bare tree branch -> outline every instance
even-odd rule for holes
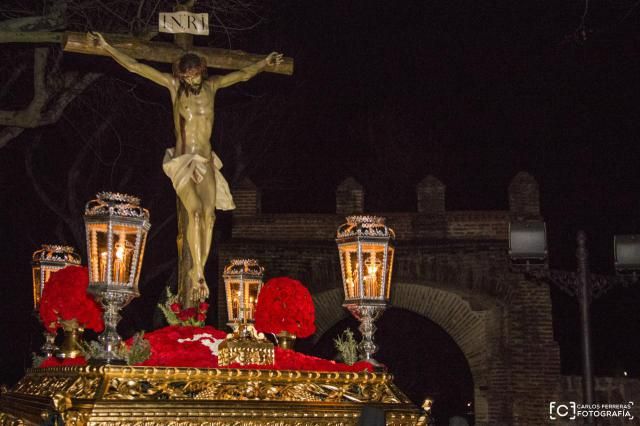
[[[4,127],[0,132],[0,148],[2,148],[8,144],[12,140],[19,136],[26,129],[19,127]]]
[[[35,192],[41,200],[66,226],[71,233],[77,247],[83,247],[83,224],[77,213],[82,210],[83,203],[78,198],[79,193],[80,179],[84,179],[80,169],[86,161],[87,154],[89,153],[95,143],[100,140],[101,136],[111,125],[112,117],[108,115],[95,130],[90,137],[82,146],[81,150],[77,153],[73,163],[69,168],[67,174],[66,191],[62,194],[52,194],[44,188],[43,184],[39,179],[34,172],[33,159],[33,153],[40,139],[40,134],[39,132],[35,142],[28,147],[25,156],[25,168],[30,179]],[[66,195],[66,203],[55,201],[59,199],[63,199],[62,195]]]
[[[0,22],[0,31],[17,31],[22,32],[49,31],[63,29],[66,25],[65,13],[67,6],[67,0],[60,0],[58,1],[51,2],[53,6],[47,15],[39,16],[30,16],[5,20]]]
[[[89,73],[78,78],[74,78],[72,82],[66,82],[71,84],[67,88],[65,83],[65,89],[62,93],[58,95],[56,100],[42,117],[41,125],[51,124],[58,121],[60,117],[70,102],[71,102],[96,80],[102,76],[102,74],[96,73]]]
[[[2,87],[0,87],[0,99],[4,98],[7,94],[9,92],[9,88],[14,84],[26,69],[26,64],[22,63],[18,63],[15,67],[11,72],[11,74]]]
[[[55,66],[47,73],[47,62],[50,52],[48,48],[36,48],[34,52],[33,85],[33,98],[27,107],[20,110],[0,110],[0,126],[6,126],[10,128],[34,128],[51,124],[58,120],[70,102],[80,94],[102,74],[90,73],[81,76],[72,72],[60,73],[59,67]],[[13,138],[20,134],[17,130],[3,129],[0,139],[0,147],[4,146]]]

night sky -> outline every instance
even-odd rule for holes
[[[447,210],[507,209],[507,186],[517,171],[528,170],[540,184],[542,213],[548,225],[551,267],[569,270],[575,269],[575,232],[580,229],[587,231],[593,271],[612,274],[614,233],[640,233],[640,146],[640,11],[632,1],[589,2],[583,24],[585,1],[495,1],[288,1],[266,3],[261,25],[234,38],[231,47],[261,54],[276,49],[295,59],[295,76],[261,75],[250,82],[219,93],[213,146],[225,163],[224,173],[232,183],[249,176],[264,192],[264,208],[271,212],[333,212],[335,186],[349,175],[365,186],[366,211],[410,211],[416,209],[415,186],[425,175],[436,175],[447,187]],[[140,195],[151,212],[154,229],[144,264],[149,290],[124,313],[130,328],[150,327],[154,304],[173,268],[175,197],[160,165],[164,149],[174,143],[167,91],[120,69],[112,60],[64,53],[64,68],[108,73],[71,104],[58,124],[26,131],[0,151],[3,283],[0,287],[2,344],[0,381],[10,383],[20,376],[34,346],[39,325],[28,316],[31,302],[29,258],[40,243],[61,241],[81,248],[82,206],[98,191],[108,189]],[[602,375],[639,374],[640,285],[614,291],[593,304],[595,370]],[[553,290],[556,340],[561,344],[563,374],[580,372],[577,306],[571,299]],[[0,103],[0,110],[19,107],[30,100],[32,83],[27,76]],[[31,46],[3,46],[3,61],[12,57],[29,61]],[[222,240],[228,233],[229,215],[221,214],[216,237]],[[228,48],[225,36],[214,35],[215,44]],[[388,316],[392,323],[408,320],[401,314]],[[169,72],[168,65],[155,65]]]

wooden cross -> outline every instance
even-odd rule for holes
[[[103,34],[106,40],[114,47],[133,58],[165,63],[172,63],[179,59],[187,50],[194,52],[206,59],[208,67],[221,69],[236,70],[252,64],[264,59],[265,55],[252,54],[237,50],[190,46],[186,49],[177,45],[164,42],[154,42],[117,34]],[[60,41],[64,50],[71,52],[94,55],[109,56],[104,50],[94,45],[93,41],[87,38],[86,33],[66,32]],[[282,63],[278,65],[265,67],[264,72],[293,75],[293,59],[285,57]]]
[[[248,53],[242,51],[208,47],[186,46],[181,47],[176,44],[150,41],[126,35],[102,33],[106,40],[117,49],[138,60],[146,60],[164,63],[172,63],[177,60],[188,50],[198,54],[206,59],[208,67],[213,68],[231,70],[237,70],[263,59],[266,56]],[[86,33],[74,32],[13,32],[1,31],[0,36],[0,43],[60,43],[64,51],[92,55],[109,56],[104,50],[94,45],[93,41],[88,39]],[[264,71],[273,73],[289,75],[293,74],[294,63],[292,58],[285,57],[280,65],[266,67]]]

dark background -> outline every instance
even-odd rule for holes
[[[214,147],[225,163],[224,173],[233,184],[248,175],[263,191],[266,212],[333,212],[335,186],[347,176],[354,176],[366,189],[366,211],[407,211],[416,209],[415,184],[430,173],[447,185],[447,210],[507,209],[507,184],[520,169],[530,172],[540,184],[542,211],[548,226],[551,267],[575,270],[575,233],[579,228],[588,231],[592,270],[613,274],[613,234],[640,233],[639,127],[640,63],[639,11],[633,1],[527,1],[341,1],[285,1],[266,3],[263,23],[234,40],[232,47],[258,53],[278,50],[295,59],[294,76],[264,75],[218,94]],[[30,363],[29,354],[37,345],[38,325],[31,317],[30,255],[41,243],[61,241],[84,249],[71,230],[82,230],[82,207],[97,191],[107,189],[140,195],[151,212],[154,234],[148,245],[141,287],[143,295],[125,310],[121,334],[153,327],[153,308],[174,267],[175,196],[160,166],[164,150],[173,143],[169,98],[164,90],[119,68],[111,59],[65,54],[64,67],[109,74],[71,104],[58,124],[27,131],[0,151],[0,207],[2,252],[0,382],[13,383]],[[638,285],[614,290],[593,303],[593,337],[596,374],[640,376],[639,348],[640,322]],[[580,374],[577,305],[554,288],[554,331],[561,348],[563,374]],[[408,314],[390,314],[381,321],[380,341],[409,321]],[[27,81],[0,108],[13,109],[30,99],[31,82]],[[451,350],[428,344],[430,337],[414,338],[415,357]],[[228,236],[229,214],[220,214],[216,232],[218,241]],[[446,368],[446,356],[424,387]],[[467,373],[461,372],[456,380],[469,384]],[[326,342],[318,354],[331,356]],[[26,46],[2,46],[18,53]],[[408,359],[396,354],[397,366]],[[99,139],[91,137],[103,125]],[[168,65],[155,65],[169,72]]]

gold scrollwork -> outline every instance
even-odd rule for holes
[[[104,399],[127,400],[137,399],[148,400],[172,400],[179,399],[214,400],[251,400],[335,402],[369,402],[398,403],[405,402],[394,395],[385,383],[366,383],[354,385],[346,383],[334,385],[309,382],[295,383],[272,383],[260,381],[232,382],[227,383],[210,381],[185,381],[137,379],[122,377],[110,379]]]
[[[65,377],[38,375],[30,376],[28,375],[21,379],[13,390],[12,392],[16,393],[27,394],[49,397],[53,396],[55,393],[63,391],[70,385],[74,378],[72,377]]]
[[[22,426],[25,424],[23,420],[7,413],[0,411],[0,426]]]
[[[72,398],[87,399],[94,398],[97,392],[102,381],[101,377],[93,376],[86,376],[82,375],[76,378],[76,379],[66,391]]]
[[[89,423],[88,426],[179,426],[354,426],[358,423],[355,422],[324,420],[272,420],[238,421],[234,420],[224,421],[175,421],[167,420],[165,421],[152,421],[122,422],[118,421],[110,422]]]

